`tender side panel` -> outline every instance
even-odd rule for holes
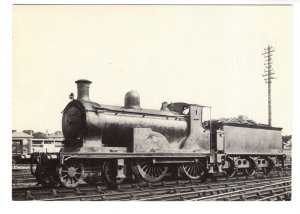
[[[224,131],[224,143],[225,153],[232,154],[246,154],[244,153],[251,154],[282,154],[281,130],[278,130],[251,128],[246,127],[228,126],[224,125],[223,129]]]

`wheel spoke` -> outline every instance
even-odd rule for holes
[[[148,166],[147,170],[144,172],[147,174],[149,174],[151,169],[151,166]]]
[[[193,163],[192,168],[192,175],[195,176],[196,174],[195,169],[195,165]]]
[[[147,166],[146,164],[143,169],[144,172],[146,172],[149,168],[148,164]]]
[[[154,169],[154,175],[155,177],[159,177],[158,168],[158,166],[155,166]]]
[[[153,177],[158,177],[157,174],[156,169],[158,168],[155,166],[153,166]]]
[[[150,167],[149,175],[153,177],[153,166]]]
[[[184,167],[186,172],[189,172],[190,166],[191,165],[187,165]]]
[[[187,167],[189,168],[188,171],[189,174],[191,174],[192,166]]]
[[[191,174],[192,166],[190,165],[189,164],[187,173],[190,175]]]
[[[197,166],[196,169],[196,174],[201,175],[201,171],[199,166]]]
[[[152,165],[151,169],[152,167],[151,172],[151,176],[155,178],[155,173],[154,175],[155,168],[156,167]]]
[[[194,176],[198,176],[199,175],[197,171],[198,166],[194,164]]]
[[[190,173],[192,176],[193,174],[193,167],[195,166],[191,165],[190,168],[189,174]]]
[[[155,168],[157,167],[153,166],[152,167],[152,177],[156,177],[155,174]]]
[[[154,166],[154,170],[153,174],[154,172],[154,177],[159,177],[159,175],[157,170],[158,166]]]
[[[148,163],[146,162],[142,162],[140,165],[141,167],[144,166],[148,166]]]
[[[158,167],[158,174],[162,174],[163,170],[162,171],[162,167]]]
[[[159,172],[160,167],[156,167],[156,177],[159,177],[160,173]]]

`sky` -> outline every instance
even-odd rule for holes
[[[13,70],[12,101],[13,129],[20,131],[27,129],[53,132],[61,129],[61,112],[69,101],[68,96],[72,91],[76,95],[77,90],[74,82],[79,79],[88,79],[92,81],[90,89],[90,99],[98,103],[123,106],[125,93],[130,90],[137,90],[141,97],[141,108],[160,109],[162,101],[195,103],[212,107],[212,118],[246,116],[259,123],[268,123],[267,86],[263,80],[264,60],[262,53],[265,47],[272,45],[275,50],[273,54],[273,66],[276,78],[272,84],[272,126],[283,127],[283,134],[292,134],[292,25],[292,6],[213,6],[179,5],[175,6],[123,5],[74,6],[68,5],[61,6],[47,5],[42,6],[16,5],[13,8]]]

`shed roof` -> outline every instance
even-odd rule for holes
[[[12,134],[12,139],[29,138],[33,138],[33,136],[23,132],[15,132],[13,133]]]
[[[48,138],[64,138],[63,134],[61,133],[57,134],[53,133],[52,134],[48,134],[47,137]]]

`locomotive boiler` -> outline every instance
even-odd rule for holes
[[[89,87],[90,81],[82,80],[76,81],[78,88],[78,98],[69,103],[63,112],[62,128],[65,139],[65,151],[76,151],[80,153],[94,153],[105,152],[113,150],[116,152],[192,152],[210,153],[209,138],[209,132],[202,127],[202,106],[196,105],[190,105],[183,103],[174,103],[170,105],[163,103],[161,110],[142,109],[140,106],[140,98],[137,92],[133,91],[128,92],[125,96],[124,107],[104,105],[89,101]],[[187,115],[182,114],[183,109],[190,107],[191,113]]]
[[[265,173],[269,173],[277,166],[283,166],[284,155],[282,153],[280,132],[281,128],[262,126],[246,126],[235,124],[206,121],[206,127],[202,120],[204,106],[179,102],[169,104],[163,102],[160,110],[145,109],[141,107],[139,93],[130,90],[125,96],[123,106],[104,105],[91,101],[89,97],[89,89],[91,82],[87,80],[77,80],[77,99],[72,99],[63,111],[62,122],[62,128],[65,139],[63,149],[55,156],[45,153],[36,155],[32,162],[32,166],[36,164],[35,176],[45,186],[57,185],[59,183],[67,187],[77,187],[83,180],[89,183],[93,183],[104,180],[113,185],[119,184],[126,179],[143,180],[147,182],[158,182],[166,176],[180,177],[184,176],[190,179],[200,179],[204,181],[208,174],[221,172],[231,177],[238,171],[242,171],[248,175],[253,175],[257,169],[262,169]]]

